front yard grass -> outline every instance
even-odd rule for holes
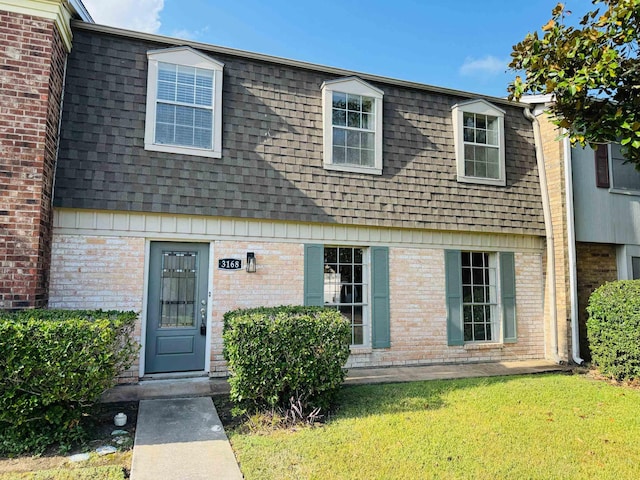
[[[241,425],[228,431],[232,445],[246,479],[457,479],[461,478],[524,479],[640,479],[640,390],[612,385],[580,375],[549,374],[543,375],[470,379],[346,387],[341,390],[338,410],[323,427],[254,432]]]

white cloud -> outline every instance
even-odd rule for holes
[[[169,36],[185,40],[199,40],[202,36],[208,32],[210,26],[206,26],[201,29],[194,30],[182,29],[172,31]]]
[[[488,77],[504,73],[507,69],[509,61],[508,59],[500,59],[491,55],[488,55],[479,59],[475,59],[471,57],[467,57],[459,70],[460,74],[464,76],[477,76]]]
[[[138,31],[150,33],[157,33],[161,25],[159,18],[161,12],[164,7],[164,0],[83,0],[83,2],[96,23]]]

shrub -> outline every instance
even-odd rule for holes
[[[42,452],[50,444],[59,443],[63,446],[81,439],[83,433],[80,421],[91,405],[96,402],[104,391],[114,385],[118,374],[130,366],[139,348],[131,335],[137,316],[135,312],[72,311],[52,310],[29,310],[15,313],[0,313],[0,453]]]
[[[640,378],[640,280],[618,281],[605,284],[594,291],[590,298],[587,310],[589,317],[587,324],[587,332],[593,361],[603,374],[610,376],[618,380]]]
[[[231,399],[244,408],[260,409],[266,407],[288,409],[293,402],[308,406],[328,408],[344,379],[345,372],[342,368],[349,357],[350,327],[348,322],[337,310],[320,307],[303,307],[283,306],[272,308],[259,308],[227,312],[224,316],[224,355],[230,371]]]

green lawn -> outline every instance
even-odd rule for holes
[[[345,387],[339,397],[340,408],[324,427],[248,435],[238,428],[228,433],[246,479],[421,479],[425,478],[516,479],[640,479],[640,391],[611,385],[578,375],[551,374],[545,375],[472,379]]]

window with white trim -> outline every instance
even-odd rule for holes
[[[506,185],[504,135],[504,111],[483,100],[479,99],[460,103],[453,106],[452,110],[458,181],[464,182],[502,185]]]
[[[465,342],[471,342],[494,341],[499,338],[499,322],[497,322],[497,314],[498,300],[497,296],[496,255],[484,252],[461,252],[463,326]]]
[[[324,168],[329,169],[376,174],[382,174],[382,108],[383,92],[355,77],[351,77],[322,83],[324,138]]]
[[[179,153],[217,158],[221,157],[222,107],[222,80],[223,64],[189,47],[178,47],[148,52],[147,106],[145,132],[145,150]]]
[[[324,305],[329,306],[334,306],[343,316],[349,320],[351,327],[351,344],[355,346],[364,346],[369,344],[369,332],[368,271],[367,253],[364,248],[352,247],[332,247],[324,246]]]

